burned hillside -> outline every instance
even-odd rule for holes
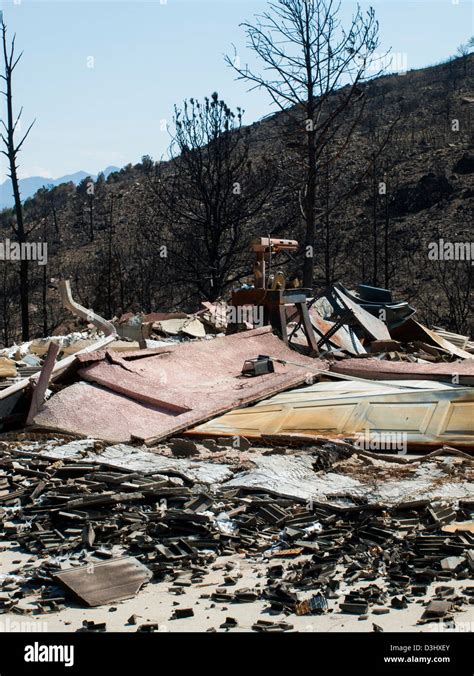
[[[233,287],[251,273],[251,262],[246,249],[252,237],[265,232],[277,237],[291,237],[303,241],[300,205],[301,178],[296,160],[301,152],[300,112],[294,110],[270,116],[247,128],[232,120],[228,133],[240,161],[226,176],[233,185],[242,179],[227,217],[228,231],[196,268],[196,248],[200,248],[201,236],[193,229],[192,220],[182,217],[182,201],[191,190],[183,179],[182,157],[158,165],[150,158],[94,182],[86,179],[76,188],[72,183],[40,191],[24,205],[25,220],[35,240],[48,242],[48,265],[30,265],[30,307],[32,335],[50,335],[65,318],[54,288],[55,278],[72,278],[81,303],[110,318],[127,310],[197,310],[200,300],[227,297]],[[347,135],[342,129],[327,152],[319,158],[317,188],[317,216],[314,286],[320,288],[339,280],[350,286],[361,282],[385,287],[415,303],[425,323],[467,333],[472,332],[472,267],[469,261],[428,261],[429,245],[440,242],[469,242],[472,225],[473,169],[472,124],[474,56],[469,56],[418,71],[383,76],[361,86],[361,107],[346,115],[345,128],[360,114],[357,126],[346,146],[341,141]],[[0,263],[2,282],[0,305],[1,340],[7,345],[19,337],[20,325],[16,269],[7,261]],[[289,260],[283,256],[278,265],[291,276],[298,277],[300,253]],[[6,238],[14,214],[6,209],[1,215],[1,226]],[[168,186],[167,200],[156,194],[160,181]],[[196,289],[196,279],[204,280],[202,288]],[[201,209],[194,199],[191,209]]]

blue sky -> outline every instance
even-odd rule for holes
[[[39,175],[55,177],[81,170],[96,172],[110,165],[121,166],[139,161],[142,155],[150,153],[156,160],[165,153],[170,140],[162,122],[171,122],[174,104],[192,96],[200,98],[217,90],[232,107],[241,106],[246,110],[244,119],[248,124],[273,111],[264,92],[248,92],[245,83],[235,82],[233,72],[224,64],[223,53],[232,51],[233,42],[243,62],[251,60],[239,23],[262,11],[267,3],[263,0],[0,0],[10,34],[16,31],[18,48],[25,50],[15,77],[15,105],[24,107],[23,126],[36,117],[37,121],[21,153],[21,176]],[[454,54],[461,43],[466,43],[473,32],[473,0],[374,0],[361,6],[373,5],[381,26],[382,48],[404,56],[409,69],[437,63]],[[351,0],[342,0],[342,18],[350,16],[356,6]],[[0,180],[5,179],[4,161],[0,167]]]

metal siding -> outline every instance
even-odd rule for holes
[[[362,391],[359,383],[321,383],[279,394],[254,406],[230,412],[190,431],[200,435],[238,435],[256,437],[266,434],[293,433],[310,434],[332,437],[356,437],[365,432],[378,433],[398,432],[406,434],[408,443],[417,445],[450,444],[474,447],[474,389],[413,381],[405,388],[397,381],[397,389],[385,383],[375,383]]]

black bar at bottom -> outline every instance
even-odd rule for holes
[[[472,676],[474,669],[472,633],[455,633],[451,632],[402,634],[378,633],[336,633],[332,634],[310,633],[261,634],[253,633],[158,633],[22,633],[0,634],[0,676],[13,676],[35,674],[54,674],[86,675],[100,673],[106,676],[117,676],[123,674],[159,674],[166,670],[178,675],[197,670],[223,675],[229,670],[235,673],[245,669],[254,672],[258,669],[268,674],[280,674],[289,669],[296,673],[321,674],[360,673],[370,675],[422,674]]]

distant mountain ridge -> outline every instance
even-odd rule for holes
[[[20,179],[19,183],[21,196],[23,201],[34,196],[40,188],[50,186],[57,186],[61,184],[71,182],[77,185],[85,178],[90,177],[96,179],[97,175],[89,172],[79,171],[78,172],[55,179],[37,176]],[[0,210],[7,208],[12,208],[14,205],[14,199],[12,193],[12,187],[10,179],[8,179],[0,185]],[[112,173],[119,171],[119,167],[109,166],[103,172],[106,178]]]

